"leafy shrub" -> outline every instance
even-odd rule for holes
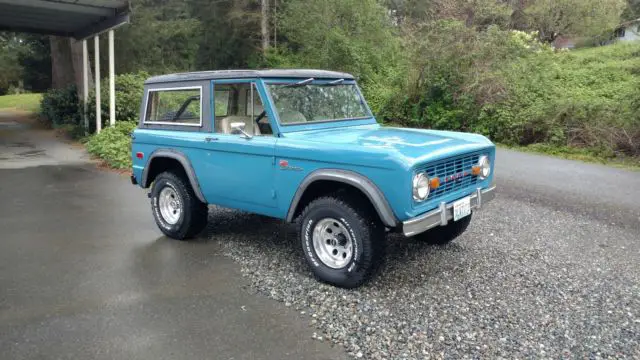
[[[579,147],[600,154],[640,156],[640,44],[621,44],[571,51],[555,51],[547,44],[540,43],[535,33],[516,31],[505,31],[493,26],[484,31],[471,30],[458,21],[438,21],[411,29],[410,36],[405,37],[408,63],[402,90],[394,92],[378,105],[377,114],[379,119],[407,126],[483,133],[496,142],[515,145],[544,144],[559,147]]]
[[[538,143],[596,149],[604,153],[616,153],[640,156],[640,58],[636,55],[640,50],[638,44],[618,44],[603,47],[556,53],[536,53],[522,58],[503,68],[501,74],[506,85],[506,97],[501,101],[483,107],[473,130],[483,132],[500,142],[523,145]]]
[[[135,122],[125,121],[119,121],[112,127],[108,127],[104,129],[98,134],[92,136],[86,144],[86,147],[89,153],[105,161],[109,166],[120,169],[130,168],[132,164],[131,157],[131,134],[137,125]]]
[[[504,99],[506,85],[499,75],[500,69],[509,63],[528,53],[550,52],[549,47],[537,42],[534,35],[521,32],[502,30],[496,26],[490,26],[484,31],[477,31],[460,21],[443,20],[430,23],[414,25],[405,30],[407,35],[403,38],[408,62],[404,89],[382,106],[379,114],[383,119],[410,126],[466,131],[472,128],[482,106]]]
[[[252,61],[251,65],[273,68],[313,68],[328,69],[348,72],[357,77],[370,106],[374,112],[378,111],[392,94],[400,90],[398,83],[403,81],[404,74],[395,66],[402,61],[402,51],[400,42],[391,25],[385,8],[378,0],[309,0],[291,2],[286,5],[279,20],[282,30],[286,35],[288,45],[269,51],[261,62]]]
[[[78,125],[80,122],[82,117],[79,111],[79,104],[76,87],[73,85],[62,89],[52,89],[43,94],[40,105],[40,110],[43,120],[49,125],[59,126],[62,125]]]
[[[57,127],[64,125],[68,127],[82,127],[82,105],[78,99],[77,91],[75,85],[62,89],[52,89],[43,95],[41,102],[41,113],[46,122]],[[144,72],[133,74],[123,74],[115,77],[116,100],[116,120],[121,121],[134,121],[138,119],[141,101],[143,94],[144,82],[149,75]],[[109,122],[109,88],[108,78],[101,81],[101,107],[102,127],[105,128]],[[87,110],[90,132],[95,132],[95,91],[91,91],[88,98]]]
[[[116,119],[119,121],[135,121],[139,118],[140,105],[143,94],[144,82],[150,75],[144,72],[138,72],[140,73],[116,75],[115,79],[116,101]],[[109,123],[109,82],[107,77],[101,81],[101,116],[103,128]],[[88,105],[88,111],[89,125],[92,132],[95,128],[95,118],[96,114],[95,103],[95,91],[91,91],[89,96]]]

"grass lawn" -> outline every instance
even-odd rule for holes
[[[41,98],[41,94],[19,94],[17,95],[8,95],[0,96],[0,109],[14,109],[32,112],[38,112]]]

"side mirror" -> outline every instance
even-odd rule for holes
[[[238,134],[238,133],[242,134],[244,138],[249,139],[251,139],[253,136],[244,131],[246,124],[243,122],[234,122],[230,124],[232,130],[232,134]]]

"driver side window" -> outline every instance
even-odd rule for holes
[[[250,135],[259,136],[271,136],[273,133],[260,96],[256,88],[254,83],[238,83],[236,84],[219,84],[214,85],[214,104],[215,110],[214,131],[218,133],[231,134],[235,134],[232,124],[244,124],[244,131]]]

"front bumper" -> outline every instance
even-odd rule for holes
[[[428,230],[437,226],[445,226],[453,217],[453,202],[449,203],[441,202],[438,208],[417,217],[407,220],[402,223],[402,231],[405,236],[413,236]],[[470,197],[471,210],[480,209],[482,205],[494,199],[496,186],[494,185],[486,189],[478,188]]]

